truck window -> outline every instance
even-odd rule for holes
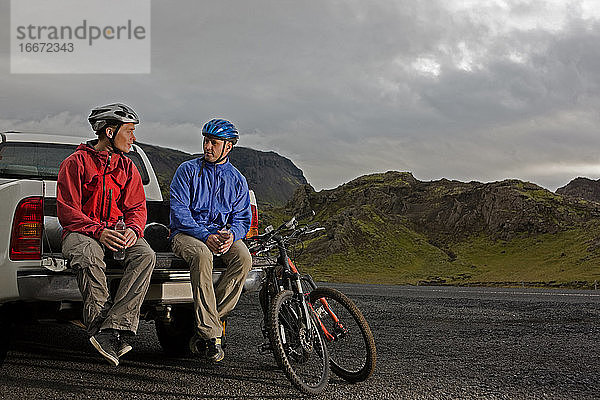
[[[141,175],[142,183],[145,185],[149,183],[150,181],[149,175],[146,169],[140,154],[133,150],[128,153],[126,153],[126,156],[132,160],[136,166]]]
[[[57,180],[60,163],[67,157],[74,152],[77,146],[73,145],[68,145],[44,143],[29,143],[10,142],[0,144],[0,178],[16,178]],[[133,161],[141,175],[143,184],[149,183],[149,177],[139,153],[132,151],[126,155]]]

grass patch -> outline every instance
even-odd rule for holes
[[[518,237],[510,241],[493,241],[489,238],[481,237],[473,238],[452,247],[453,251],[457,254],[457,261],[471,265],[473,270],[471,281],[476,282],[518,282],[563,283],[582,281],[592,282],[596,280],[600,281],[600,254],[598,250],[590,249],[590,244],[598,234],[597,228],[591,230],[580,228],[557,233],[525,237]]]
[[[360,248],[355,248],[329,255],[316,264],[310,256],[311,244],[307,243],[307,251],[299,261],[302,269],[321,281],[361,283],[479,285],[518,286],[522,285],[544,287],[592,287],[595,280],[600,282],[600,250],[591,245],[600,235],[600,230],[596,227],[581,228],[557,233],[532,236],[521,236],[509,241],[496,241],[483,236],[471,238],[454,245],[447,249],[441,249],[431,244],[426,237],[400,225],[386,231],[378,230],[362,220],[359,225],[362,230],[372,234],[377,230],[376,243],[371,242]]]
[[[455,262],[451,262],[449,256],[442,250],[430,244],[427,238],[399,225],[394,229],[385,231],[379,230],[375,236],[375,243],[370,243],[364,247],[330,255],[317,263],[311,263],[310,246],[307,242],[308,252],[299,261],[305,271],[310,273],[318,280],[338,282],[366,283],[417,284],[425,280],[453,282],[462,274],[466,274],[469,270],[468,266]],[[373,232],[374,228],[361,221],[361,229]]]

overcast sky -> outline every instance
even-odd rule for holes
[[[578,176],[600,179],[600,1],[586,1],[448,1],[344,1],[330,0],[308,1],[152,1],[151,52],[151,74],[108,74],[50,75],[10,74],[10,1],[0,0],[0,129],[30,129],[93,136],[86,119],[92,106],[120,100],[132,106],[143,119],[137,131],[139,141],[194,152],[201,150],[200,129],[205,121],[216,116],[231,119],[241,131],[240,145],[262,150],[273,150],[291,159],[316,189],[332,188],[363,174],[393,170],[410,171],[420,180],[448,179],[490,181],[516,177],[554,190]],[[106,63],[118,63],[123,54],[107,54]]]

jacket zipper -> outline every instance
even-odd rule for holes
[[[112,201],[112,197],[113,189],[109,189],[108,203],[107,212],[107,222],[110,217],[111,211]]]
[[[100,213],[101,220],[108,222],[108,217],[104,219],[104,204],[105,200],[106,184],[106,174],[111,161],[112,153],[109,153],[107,163],[104,170],[103,177],[103,188],[102,192],[101,209],[101,215]]]
[[[211,193],[209,207],[209,223],[213,221],[214,216],[213,215],[213,205],[215,193],[215,189],[216,171],[216,165],[212,165],[212,171],[213,169],[212,178],[212,186],[210,191]]]

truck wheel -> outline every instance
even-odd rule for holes
[[[173,306],[171,313],[171,319],[167,321],[160,319],[155,320],[155,325],[159,341],[164,351],[167,355],[176,356],[186,355],[190,353],[189,348],[189,342],[194,333],[194,319],[192,307],[180,306]]]

